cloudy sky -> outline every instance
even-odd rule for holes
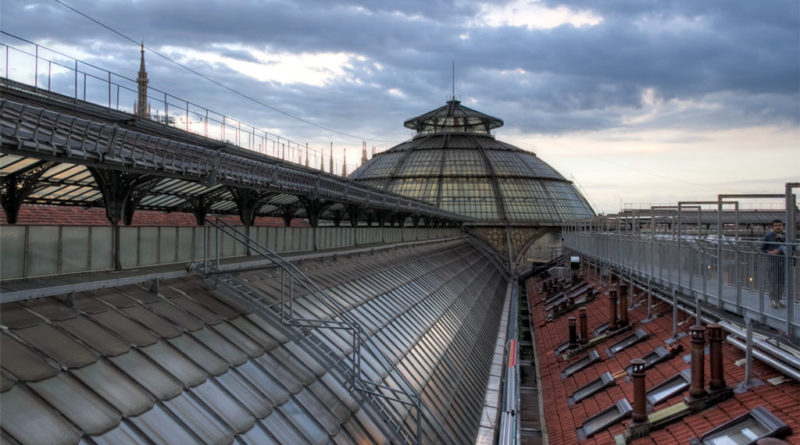
[[[455,97],[468,106],[503,119],[506,125],[495,132],[496,137],[533,152],[577,183],[598,212],[615,212],[622,206],[674,203],[679,200],[716,199],[717,193],[783,193],[783,183],[800,181],[800,4],[796,0],[742,1],[653,0],[481,1],[381,0],[234,1],[6,0],[0,1],[0,41],[26,51],[31,49],[8,33],[134,79],[139,63],[138,47],[128,37],[184,66],[148,52],[147,63],[151,86],[314,147],[334,146],[338,158],[345,149],[349,162],[360,157],[361,140],[381,151],[414,135],[402,126],[404,120],[443,105],[451,94],[451,64],[455,62]],[[52,82],[74,88],[72,76],[55,69]],[[117,34],[65,7],[60,1],[113,28]],[[23,72],[24,59],[12,57],[12,72]],[[232,93],[220,84],[256,99],[258,103]]]

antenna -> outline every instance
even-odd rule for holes
[[[455,100],[455,63],[453,58],[452,63],[452,100]]]

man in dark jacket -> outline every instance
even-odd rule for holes
[[[767,255],[767,266],[768,286],[771,302],[773,308],[783,307],[783,293],[785,277],[784,263],[786,250],[785,237],[783,230],[783,223],[779,220],[773,220],[772,225],[773,231],[764,236],[761,251]]]

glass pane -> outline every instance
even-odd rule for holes
[[[233,433],[212,414],[191,397],[188,393],[185,392],[180,395],[168,401],[163,404],[183,423],[192,431],[196,433],[200,438],[210,444],[230,442],[233,438]]]
[[[104,360],[100,360],[96,363],[73,371],[74,375],[88,387],[97,393],[126,417],[140,414],[150,408],[153,404],[153,399],[138,385]]]
[[[193,393],[198,396],[207,407],[224,421],[237,433],[245,432],[252,427],[256,419],[251,415],[235,400],[226,392],[221,389],[212,379],[207,382],[192,389]]]
[[[762,424],[751,417],[747,417],[744,421],[731,426],[709,438],[704,439],[704,443],[712,445],[745,445],[753,442],[769,432]]]
[[[272,404],[268,398],[254,388],[242,377],[237,372],[231,371],[218,376],[216,380],[254,415],[258,418],[263,418],[270,414],[273,408]]]
[[[20,385],[16,385],[11,389],[0,394],[0,406],[9,407],[14,407],[14,409],[4,409],[3,414],[0,418],[0,425],[2,429],[23,444],[32,443],[62,445],[77,443],[80,438],[80,434],[64,418],[38,398],[31,394]]]
[[[119,426],[104,434],[91,437],[92,441],[98,445],[116,445],[120,444],[143,445],[147,445],[149,442],[133,429],[127,422],[123,421]]]
[[[309,442],[318,444],[327,442],[329,439],[328,435],[313,418],[308,415],[294,400],[291,399],[279,408],[280,412],[291,421],[294,426],[305,435]]]
[[[200,442],[181,425],[176,422],[160,405],[156,404],[152,409],[137,417],[130,418],[130,421],[154,442],[164,444],[172,443],[179,444],[200,444]],[[224,440],[224,435],[218,436]]]
[[[182,392],[182,388],[180,384],[167,374],[155,365],[147,358],[139,352],[134,349],[129,352],[109,359],[111,362],[158,398],[163,400],[171,398]]]
[[[202,370],[183,355],[178,352],[170,345],[165,341],[161,341],[153,345],[143,348],[138,349],[149,357],[187,387],[193,387],[203,382],[208,377]]]
[[[299,445],[311,443],[295,428],[292,425],[280,411],[274,410],[272,414],[262,421],[267,430],[271,434],[275,437],[278,443],[285,444],[297,444]]]
[[[287,390],[267,373],[251,361],[247,362],[236,369],[253,387],[269,398],[273,406],[284,403],[289,397]]]

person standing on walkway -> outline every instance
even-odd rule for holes
[[[772,223],[773,230],[764,236],[761,248],[762,253],[767,254],[767,268],[768,290],[773,308],[783,307],[783,296],[785,272],[784,264],[786,251],[785,238],[783,231],[783,221],[775,219]]]

